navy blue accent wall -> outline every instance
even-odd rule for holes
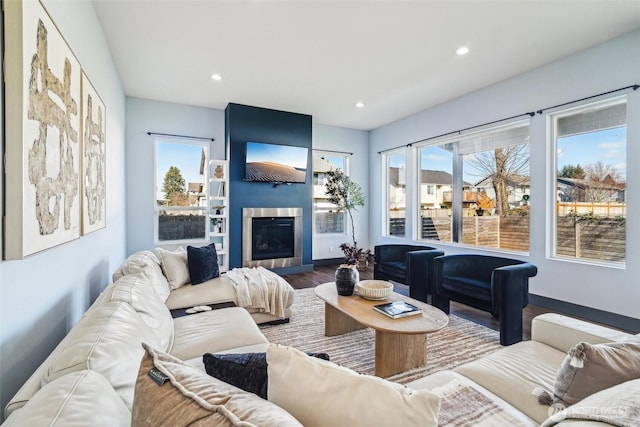
[[[312,270],[312,227],[313,203],[312,194],[313,190],[312,157],[312,116],[236,104],[229,104],[225,111],[226,127],[226,139],[228,144],[230,181],[229,194],[229,224],[230,252],[229,256],[230,268],[242,267],[242,208],[247,207],[301,207],[303,211],[303,229],[302,268],[280,269],[279,273],[289,273]],[[245,164],[245,149],[248,141],[307,147],[309,151],[306,180],[304,184],[285,184],[275,185],[271,183],[253,182],[244,182]]]

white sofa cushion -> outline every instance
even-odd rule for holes
[[[447,420],[453,425],[452,421],[461,416],[470,425],[497,426],[519,426],[538,427],[539,423],[528,417],[520,411],[483,387],[463,376],[451,370],[439,371],[406,384],[406,386],[415,390],[428,389],[441,396],[441,405],[438,417],[439,423],[449,425],[442,421]],[[454,387],[461,385],[466,387],[458,392]],[[457,391],[451,394],[452,389]]]
[[[232,281],[223,275],[197,285],[186,284],[177,289],[172,290],[165,303],[170,310],[185,308],[201,305],[208,305],[229,302],[237,303],[237,299],[235,289]]]
[[[226,308],[208,311],[176,318],[174,320],[174,327],[175,333],[174,344],[171,354],[179,359],[186,360],[198,357],[202,358],[202,354],[220,352],[241,347],[254,346],[261,344],[266,345],[268,342],[248,312],[244,309],[237,307]]]
[[[142,319],[158,336],[159,348],[165,351],[170,351],[173,345],[174,333],[173,319],[168,308],[156,293],[149,281],[144,275],[138,273],[124,276],[114,283],[110,285],[105,289],[96,302],[95,307],[107,302],[125,302],[133,307],[136,312],[140,315]]]
[[[131,408],[136,377],[143,351],[141,343],[147,342],[159,345],[157,334],[144,323],[139,315],[129,304],[121,302],[111,302],[91,309],[85,315],[63,340],[52,356],[48,367],[44,374],[43,382],[47,383],[75,371],[89,369],[98,372],[104,376],[124,401],[128,408]]]
[[[182,246],[173,251],[162,248],[155,248],[160,258],[162,270],[167,279],[171,289],[174,290],[179,288],[182,286],[190,283],[190,276],[188,266],[187,250]]]
[[[3,426],[52,426],[69,427],[90,425],[97,427],[105,427],[128,426],[131,420],[131,413],[122,400],[104,377],[94,371],[88,370],[83,370],[66,375],[46,385],[27,402],[24,407],[10,415]]]
[[[546,390],[553,389],[556,373],[566,354],[536,341],[523,341],[501,349],[477,360],[456,367],[454,371],[470,379],[495,394],[539,423],[543,422],[548,416],[548,406],[539,404],[538,399],[532,392],[538,388]]]
[[[343,426],[419,426],[423,427],[436,426],[440,400],[438,396],[427,390],[412,390],[400,384],[391,382],[378,377],[359,374],[351,370],[327,361],[313,357],[293,348],[271,344],[267,351],[268,375],[268,399],[289,412],[306,427]]]
[[[572,347],[580,342],[587,342],[593,344],[597,344],[609,342],[619,342],[633,339],[633,335],[604,326],[554,313],[545,313],[535,317],[532,321],[531,330],[531,340],[545,344],[554,348],[564,353],[568,352]]]
[[[169,296],[170,292],[170,287],[168,282],[162,271],[158,258],[151,251],[146,250],[135,253],[125,260],[121,266],[113,273],[112,277],[113,283],[126,275],[140,273],[146,277],[153,286],[159,297],[165,302]]]
[[[301,427],[300,423],[283,409],[251,393],[246,392],[213,377],[169,355],[145,345],[146,352],[140,365],[132,414],[132,425],[136,427],[176,426],[181,425],[239,426],[280,427],[292,426]]]

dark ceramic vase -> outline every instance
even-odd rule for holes
[[[348,296],[353,295],[355,285],[359,280],[359,274],[355,266],[356,265],[341,264],[337,269],[335,273],[335,281],[338,295],[344,296]]]

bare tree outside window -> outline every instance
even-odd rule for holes
[[[522,181],[522,177],[529,177],[529,145],[514,145],[516,146],[503,147],[492,150],[472,154],[467,157],[465,163],[469,170],[467,175],[482,179],[489,179],[495,195],[495,207],[497,215],[502,215],[507,213],[511,208],[509,201],[510,189],[516,183]]]
[[[530,200],[529,143],[529,123],[527,119],[455,137],[451,137],[421,146],[418,152],[420,161],[419,192],[420,211],[419,238],[477,246],[523,251],[529,250],[529,206]],[[430,185],[435,188],[435,192],[429,192]]]

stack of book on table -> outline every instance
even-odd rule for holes
[[[385,315],[394,319],[415,315],[421,314],[422,310],[414,305],[403,301],[396,301],[388,303],[375,305],[373,309]]]

